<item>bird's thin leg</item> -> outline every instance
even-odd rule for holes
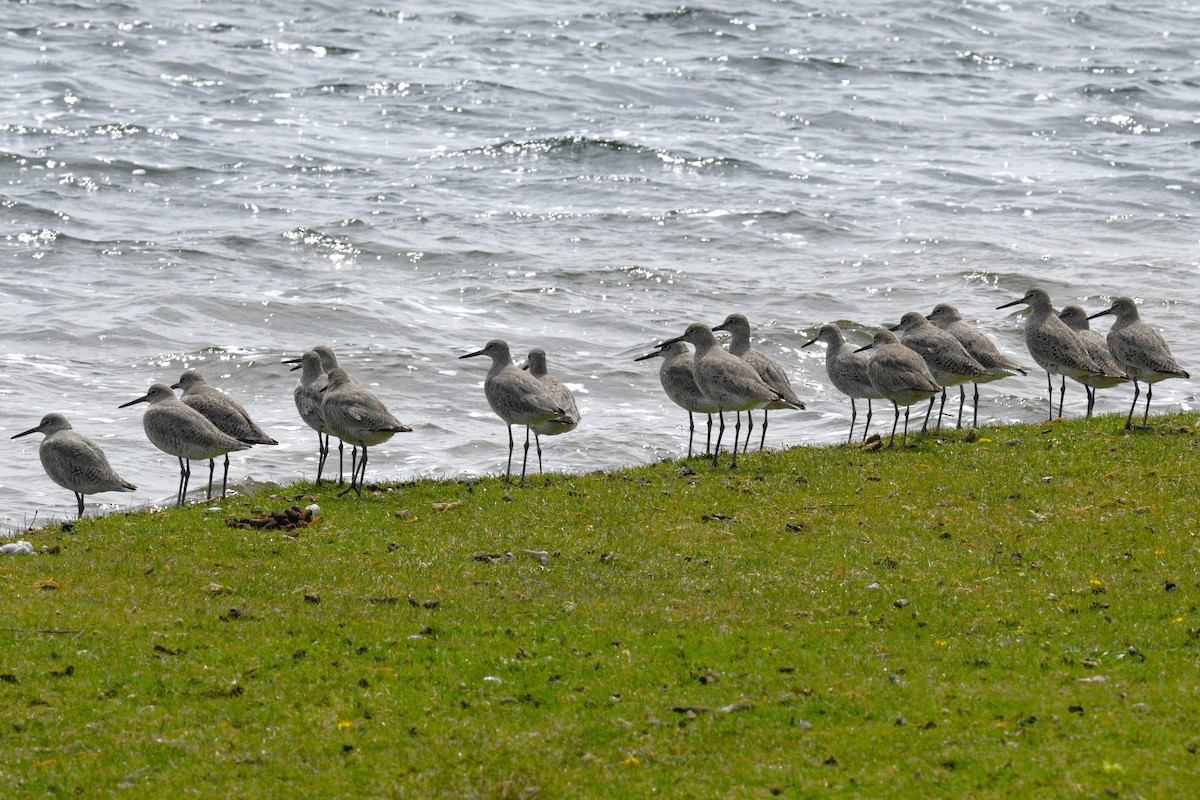
[[[853,438],[853,430],[855,425],[856,415],[856,408],[855,399],[851,396],[852,412],[852,416],[850,429],[847,441],[849,445]]]
[[[225,453],[224,464],[222,486],[222,491],[221,496],[223,500],[226,496],[228,471],[230,462],[228,453]]]
[[[935,400],[935,396],[931,396],[925,417],[925,419],[921,429],[923,434],[927,429],[928,423],[930,418],[933,405]]]
[[[525,479],[526,473],[528,451],[530,446],[530,428],[526,425],[526,437],[524,445],[524,453],[522,465],[522,469],[520,482],[523,484]]]
[[[868,410],[865,424],[863,432],[863,440],[865,441],[867,437],[867,434],[872,416],[873,411],[872,408],[872,400],[868,397]]]
[[[939,415],[937,421],[937,425],[936,429],[940,431],[944,409],[944,407],[947,397],[947,389],[943,388],[941,395],[941,401],[939,407]]]
[[[974,384],[973,426],[973,427],[978,428],[978,417],[979,395],[979,387],[978,382]]]
[[[761,434],[760,443],[760,452],[764,449],[765,440],[768,424],[768,410],[764,408],[764,414]]]
[[[1132,418],[1140,391],[1137,380],[1133,381],[1135,392],[1133,400],[1126,422],[1125,430],[1131,430],[1131,422]]]
[[[956,427],[956,429],[961,429],[963,412],[965,401],[965,384],[960,384],[960,405]]]
[[[902,447],[906,445],[907,429],[909,421],[909,415],[911,406],[905,406],[905,419],[904,430],[902,440]],[[931,406],[932,404],[932,397],[931,399]]]
[[[1052,378],[1051,373],[1047,370],[1048,400],[1049,405],[1048,412],[1048,421],[1052,421],[1054,417],[1053,395]]]
[[[1060,398],[1057,417],[1061,418],[1063,413],[1063,407],[1065,392],[1065,375],[1064,375],[1061,382],[1060,387]]]
[[[359,458],[357,468],[352,475],[352,484],[356,492],[357,497],[361,499],[362,495],[362,489],[365,482],[365,472],[367,464],[367,448],[364,446],[362,450],[361,458]]]
[[[740,430],[741,424],[740,419],[741,413],[739,410],[735,425],[734,446],[731,464],[731,468],[735,468],[736,466],[737,446],[740,434]]]
[[[352,466],[352,471],[350,484],[338,494],[339,497],[343,496],[352,490],[356,492],[357,497],[361,499],[362,495],[362,483],[365,478],[365,474],[367,450],[364,446],[361,459],[355,459],[355,463]],[[354,450],[357,451],[357,445]]]
[[[1087,410],[1086,414],[1087,418],[1091,418],[1093,413],[1093,409],[1095,401],[1095,389],[1089,386],[1085,386],[1085,390],[1087,395]]]
[[[508,424],[508,437],[509,447],[508,460],[506,468],[505,479],[506,482],[511,480],[511,465],[514,447],[514,441],[511,429],[511,424]]]
[[[178,506],[183,506],[189,480],[190,476],[190,461],[179,456],[180,469],[181,473],[179,491],[177,500]]]
[[[690,459],[693,454],[694,421],[692,412],[688,411],[689,421],[689,427],[688,458]]]
[[[344,484],[344,442],[339,438],[339,461],[338,484],[340,486]]]
[[[210,467],[208,485],[206,493],[206,500],[210,500],[211,498],[212,483],[215,466],[215,459],[209,458],[209,465]]]
[[[534,432],[534,439],[538,457],[539,475],[543,474],[542,461],[542,450],[540,446],[540,437],[536,429]]]
[[[716,466],[718,459],[719,451],[721,442],[725,428],[726,427],[723,418],[723,411],[719,410],[718,413],[719,422],[718,435],[716,443],[712,453],[713,465]]]
[[[78,516],[77,518],[81,519],[83,515],[84,509],[84,495],[79,492],[74,492],[77,500],[78,512]]]
[[[889,441],[889,447],[894,446],[894,434],[898,424],[899,420],[899,406],[894,401],[894,407],[895,411],[894,422]]]
[[[1152,396],[1152,383],[1147,382],[1147,393],[1143,421],[1143,428],[1148,427],[1148,411]]]
[[[359,479],[357,483],[357,494],[360,499],[362,495],[362,489],[365,483],[365,474],[367,466],[367,450],[366,446],[363,446],[362,451],[362,456],[360,460],[360,464]]]
[[[712,449],[711,444],[711,433],[713,424],[711,413],[707,415],[707,424],[706,447],[706,455],[709,455]]]
[[[318,431],[318,450],[319,454],[318,461],[318,470],[316,479],[316,483],[319,487],[321,481],[322,473],[328,454],[328,434],[323,434]]]

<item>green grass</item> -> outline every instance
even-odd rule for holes
[[[206,514],[202,508],[112,516],[33,532],[25,538],[56,553],[0,559],[0,631],[1,796],[173,797],[666,797],[1191,796],[1200,770],[1200,640],[1196,416],[1157,417],[1152,431],[1122,432],[1117,418],[983,430],[975,443],[953,431],[904,449],[804,448],[741,457],[736,471],[695,458],[599,475],[538,477],[519,487],[492,480],[383,486],[354,501],[307,484],[226,502],[227,514]],[[315,526],[294,532],[231,529],[224,518],[311,501],[324,508]]]

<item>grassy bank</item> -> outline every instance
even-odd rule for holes
[[[1200,636],[1196,416],[1155,418],[1153,430],[1124,433],[1117,418],[988,429],[973,443],[954,431],[905,449],[803,448],[740,458],[737,471],[696,459],[596,475],[534,479],[522,487],[490,480],[381,487],[357,502],[308,485],[228,502],[220,515],[198,508],[92,519],[26,536],[46,554],[0,559],[0,663],[5,758],[0,763],[0,794],[6,797],[91,796],[648,797],[934,796],[1191,796],[1200,767]],[[313,526],[290,531],[230,528],[225,520],[313,501],[323,509]]]

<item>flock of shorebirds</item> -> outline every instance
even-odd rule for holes
[[[957,427],[962,425],[966,383],[974,383],[974,426],[978,424],[979,384],[1026,372],[1026,368],[1002,354],[987,336],[964,321],[954,305],[938,304],[927,317],[915,311],[904,314],[898,325],[876,332],[870,345],[860,348],[850,347],[838,325],[827,324],[802,348],[821,342],[826,343],[826,369],[834,387],[851,399],[851,441],[857,416],[856,399],[867,399],[868,408],[862,436],[865,441],[875,398],[890,401],[896,410],[888,445],[893,445],[902,406],[904,411],[903,445],[906,441],[911,405],[929,400],[922,431],[928,427],[935,396],[941,395],[937,427],[941,426],[948,387],[961,387]],[[1047,291],[1033,287],[1020,299],[998,306],[999,310],[1023,303],[1029,307],[1024,336],[1031,358],[1047,372],[1050,419],[1054,418],[1053,375],[1061,376],[1058,411],[1061,416],[1067,376],[1083,384],[1088,396],[1087,417],[1092,415],[1096,390],[1132,380],[1135,393],[1124,428],[1131,428],[1141,381],[1147,385],[1143,426],[1147,423],[1153,383],[1170,377],[1191,377],[1175,360],[1161,335],[1140,319],[1134,299],[1118,296],[1109,308],[1090,315],[1076,304],[1055,312]],[[732,464],[736,466],[741,411],[764,409],[762,436],[765,440],[768,409],[805,407],[789,386],[785,372],[766,356],[750,347],[750,324],[742,314],[734,314],[714,328],[695,322],[680,336],[661,343],[657,350],[637,360],[661,357],[660,381],[671,400],[689,412],[689,457],[693,451],[694,413],[709,414],[709,447],[715,465],[724,429],[723,411],[737,411]],[[1090,329],[1089,319],[1112,314],[1117,318],[1105,338]],[[720,347],[712,331],[727,330],[733,335],[728,351]],[[715,450],[711,446],[712,415],[717,413],[720,424]],[[743,450],[750,444],[748,430]]]
[[[909,311],[896,326],[876,332],[871,345],[851,348],[836,324],[825,325],[803,348],[822,341],[827,347],[825,364],[832,384],[852,400],[849,441],[853,439],[859,398],[867,400],[866,438],[875,398],[892,402],[895,413],[889,444],[893,445],[902,406],[904,411],[903,445],[906,441],[911,405],[929,400],[922,431],[927,430],[935,397],[941,395],[937,427],[941,426],[947,387],[960,386],[958,426],[962,425],[966,383],[974,383],[974,425],[978,419],[979,385],[1028,370],[1004,355],[983,333],[967,324],[954,306],[939,303],[928,316]],[[1135,300],[1118,296],[1108,308],[1091,315],[1075,304],[1056,312],[1046,291],[1036,287],[999,309],[1025,303],[1029,308],[1024,335],[1031,358],[1047,372],[1050,419],[1054,418],[1053,375],[1061,376],[1058,413],[1061,417],[1066,377],[1084,384],[1088,396],[1087,415],[1091,417],[1096,390],[1132,380],[1135,392],[1124,427],[1131,428],[1142,382],[1147,385],[1143,426],[1147,423],[1153,383],[1170,377],[1189,378],[1159,333],[1140,320]],[[716,465],[725,428],[724,411],[736,412],[731,466],[736,466],[743,410],[747,414],[746,451],[753,428],[750,411],[763,410],[759,449],[764,445],[770,409],[804,409],[781,366],[751,346],[751,327],[745,315],[734,313],[714,328],[697,322],[637,360],[662,358],[658,376],[668,397],[689,413],[688,456],[693,456],[694,414],[708,414],[707,452]],[[216,457],[225,456],[221,495],[225,496],[230,452],[277,443],[253,422],[243,407],[190,369],[175,384],[155,383],[146,394],[119,407],[148,403],[142,422],[147,438],[159,449],[178,458],[180,470],[177,503],[184,504],[192,460],[209,460],[208,498],[211,494]],[[323,344],[288,362],[302,373],[293,395],[301,419],[318,433],[317,484],[321,481],[333,437],[339,440],[339,483],[345,482],[342,468],[344,444],[352,445],[350,483],[338,496],[354,491],[361,498],[369,448],[410,429],[393,416],[377,397],[339,365],[333,351]],[[515,365],[507,342],[496,338],[463,358],[486,356],[492,361],[483,386],[488,405],[507,425],[509,450],[505,478],[510,479],[514,447],[513,424],[526,427],[521,477],[524,481],[532,433],[541,470],[540,436],[563,434],[577,427],[581,416],[568,387],[547,372],[545,351],[530,350],[524,368]],[[11,438],[43,433],[39,459],[51,480],[75,493],[80,517],[86,494],[137,489],[118,475],[97,445],[74,430],[63,414],[50,413],[38,425]],[[1089,329],[1089,320],[1108,314],[1117,317],[1105,338]],[[731,334],[728,350],[719,344],[714,331]],[[715,446],[710,442],[714,413],[720,422]]]

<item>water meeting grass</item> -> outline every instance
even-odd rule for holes
[[[908,447],[862,449],[859,444],[744,454],[736,470],[699,457],[606,473],[544,476],[521,485],[490,479],[367,486],[361,499],[336,499],[336,486],[293,485],[227,501],[216,514],[202,506],[85,519],[26,533],[41,554],[0,559],[0,699],[5,707],[0,791],[4,796],[639,797],[968,796],[1188,796],[1200,771],[1200,631],[1196,467],[1200,446],[1195,414],[1154,418],[1152,430],[1125,432],[1116,417],[910,437]],[[323,509],[309,527],[232,527],[228,523],[315,501]]]

